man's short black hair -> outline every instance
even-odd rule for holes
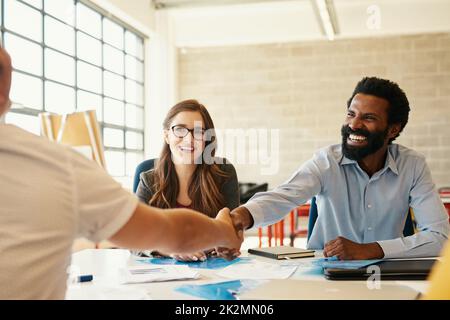
[[[389,80],[373,77],[365,77],[357,84],[351,97],[347,103],[347,108],[349,108],[352,100],[356,94],[361,93],[378,97],[387,100],[389,104],[388,115],[388,125],[399,123],[401,127],[398,135],[390,140],[389,143],[396,139],[407,124],[410,110],[409,103],[405,93],[398,85],[398,84]]]

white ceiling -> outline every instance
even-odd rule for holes
[[[171,20],[176,46],[181,47],[195,47],[275,43],[327,39],[321,30],[320,23],[315,14],[310,0],[251,1],[247,0],[241,0],[241,4],[216,5],[218,0],[203,1],[198,5],[183,5],[170,9],[166,9]],[[335,39],[346,38],[441,32],[450,32],[450,0],[333,0],[340,32]],[[367,22],[371,17],[367,11],[370,5],[378,5],[381,19],[380,29],[367,28]],[[215,5],[207,6],[208,2]]]

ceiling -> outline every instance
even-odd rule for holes
[[[181,47],[194,47],[279,43],[328,39],[323,30],[323,25],[315,7],[313,0],[249,0],[153,0],[155,7],[160,11],[167,12],[170,19],[176,46]],[[334,39],[440,32],[450,32],[450,20],[448,16],[450,9],[450,0],[326,0],[332,3],[335,12],[337,28],[339,32]]]

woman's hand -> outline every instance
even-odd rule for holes
[[[169,255],[173,258],[179,261],[205,261],[207,258],[207,256],[205,252],[198,252],[194,253],[186,255]]]

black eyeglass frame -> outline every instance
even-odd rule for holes
[[[189,132],[190,133],[191,133],[194,140],[198,140],[199,141],[204,140],[205,129],[203,128],[200,129],[198,128],[189,129],[183,126],[179,125],[173,125],[171,128],[171,130],[176,137],[179,138],[183,138],[187,136]],[[176,126],[177,127],[186,130],[184,135],[178,135],[175,131]],[[198,135],[196,138],[196,133],[197,135],[200,131],[201,132],[201,136],[199,139]]]

